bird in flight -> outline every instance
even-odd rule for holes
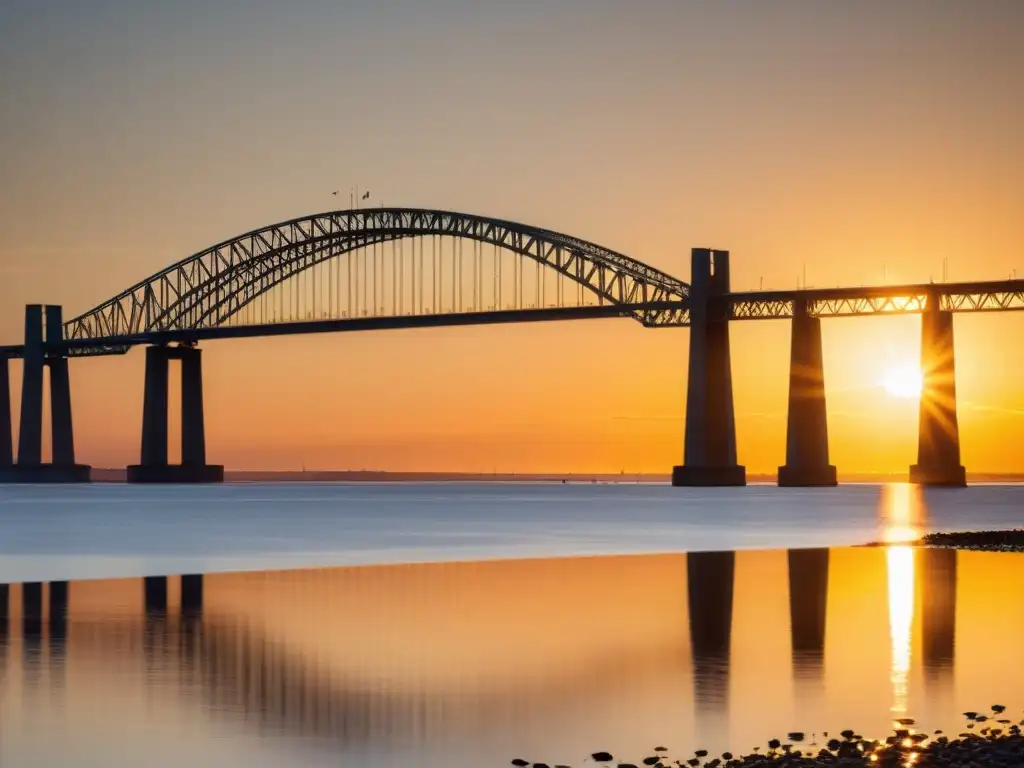
[[[333,191],[331,194],[334,196],[338,196],[339,195],[339,191]]]

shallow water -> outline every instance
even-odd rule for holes
[[[792,730],[820,733],[850,727],[869,735],[887,734],[892,718],[914,716],[931,727],[960,728],[959,712],[997,703],[1024,708],[1024,671],[1017,661],[1024,638],[1024,555],[913,549],[900,543],[924,531],[1020,526],[1024,488],[998,485],[924,495],[905,485],[790,491],[769,487],[685,491],[655,486],[492,485],[282,486],[0,488],[0,583],[0,669],[0,766],[202,766],[503,766],[513,757],[578,765],[596,749],[636,762],[661,743],[681,755],[696,748],[741,750]],[[205,576],[147,580],[137,576],[182,572]],[[889,547],[835,547],[870,540],[888,540]],[[270,568],[336,564],[346,567],[275,571]]]
[[[912,716],[932,726],[958,726],[960,712],[999,702],[1020,711],[1024,680],[1018,652],[1024,640],[1024,555],[925,550],[898,546],[492,561],[208,575],[181,588],[179,579],[83,581],[43,588],[8,588],[8,620],[0,623],[0,764],[116,766],[338,766],[503,766],[514,757],[578,764],[597,748],[639,760],[659,743],[676,751],[742,749],[795,729],[818,733],[852,727],[871,735],[887,733],[891,718]]]
[[[705,489],[674,489],[665,485],[479,484],[322,484],[228,485],[217,487],[152,487],[96,484],[82,487],[0,487],[0,582],[138,576],[156,574],[317,566],[561,556],[823,546],[857,544],[877,539],[902,516],[911,515],[922,530],[1002,528],[1018,526],[1024,509],[1024,486],[978,486],[962,490],[942,490],[918,496],[907,486],[850,485],[829,489],[782,489],[771,486]]]

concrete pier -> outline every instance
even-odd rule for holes
[[[684,453],[684,464],[673,468],[672,482],[673,486],[742,486],[746,484],[744,467],[737,463],[729,333],[729,308],[721,296],[729,292],[729,255],[727,251],[713,251],[709,249],[693,249],[691,257],[690,338]]]
[[[920,402],[918,462],[910,468],[910,483],[928,486],[966,487],[966,472],[960,461],[960,445],[956,402],[953,316],[951,312],[940,309],[938,294],[928,296],[925,310],[922,314],[922,334],[921,365],[923,384]]]
[[[165,466],[168,462],[168,416],[169,386],[169,357],[165,348],[159,347],[147,347],[146,352],[144,401],[141,458],[141,465],[150,467]]]
[[[141,453],[141,464],[128,467],[127,480],[131,483],[223,483],[223,466],[206,464],[201,351],[197,348],[153,346],[146,349],[146,372]],[[172,359],[180,359],[182,366],[181,418],[182,464],[176,465],[168,464],[168,438],[169,366]]]
[[[203,387],[201,357],[201,351],[195,348],[181,350],[182,408],[182,461],[185,466],[206,466],[205,433],[205,421],[203,401]]]
[[[5,357],[0,356],[0,478],[12,474],[14,465],[12,421],[9,360]]]
[[[75,465],[75,458],[68,360],[66,356],[53,354],[47,360],[50,372],[52,462],[54,466],[70,467]],[[45,332],[47,342],[63,340],[63,325],[62,308],[58,306],[47,306],[45,318]]]
[[[23,360],[23,382],[21,398],[21,414],[19,435],[18,464],[19,468],[39,467],[42,462],[42,437],[44,370],[45,353],[43,333],[43,305],[27,305],[25,312],[25,348]]]
[[[790,487],[837,486],[837,469],[829,463],[826,399],[825,395],[821,329],[821,319],[810,316],[806,300],[799,299],[794,302],[794,317],[792,323],[791,364],[789,390],[786,464],[778,468],[778,485]]]
[[[27,305],[25,315],[25,346],[23,362],[23,378],[17,461],[11,469],[5,469],[4,452],[0,448],[0,482],[43,483],[78,483],[90,481],[90,467],[76,463],[75,456],[68,359],[61,351],[48,350],[46,345],[60,342],[63,337],[62,309],[58,306]],[[50,368],[50,392],[52,443],[52,459],[48,464],[42,461],[44,368]],[[4,418],[0,415],[0,431]]]

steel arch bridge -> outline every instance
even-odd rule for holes
[[[617,306],[646,326],[686,325],[689,284],[630,257],[587,241],[545,229],[494,218],[447,211],[406,208],[369,208],[324,213],[273,224],[225,241],[176,263],[64,325],[65,341],[126,338],[146,333],[211,328],[232,324],[258,325],[299,320],[442,315],[594,305]],[[73,350],[72,354],[107,354],[125,352],[127,347],[94,347]]]

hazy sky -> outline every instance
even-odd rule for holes
[[[804,268],[810,285],[939,279],[946,258],[951,279],[996,279],[1024,267],[1024,6],[1019,0],[962,2],[515,2],[378,2],[356,5],[325,0],[3,1],[0,17],[0,339],[17,341],[24,302],[63,303],[69,316],[80,313],[175,260],[252,227],[337,206],[329,191],[359,185],[385,202],[490,214],[552,228],[601,243],[683,277],[694,244],[731,249],[735,288],[793,286]],[[687,330],[645,330],[630,321],[594,321],[553,326],[463,329],[214,343],[206,346],[208,454],[231,467],[366,467],[403,469],[664,471],[681,459]],[[916,403],[888,398],[877,385],[888,368],[918,359],[918,318],[827,320],[824,335],[833,460],[843,471],[903,469],[916,458]],[[957,317],[958,384],[965,464],[974,469],[1024,469],[1024,316]],[[754,471],[783,463],[789,326],[779,321],[733,326],[739,456]],[[143,355],[129,357],[77,362],[72,367],[77,443],[81,459],[104,467],[138,461]]]

